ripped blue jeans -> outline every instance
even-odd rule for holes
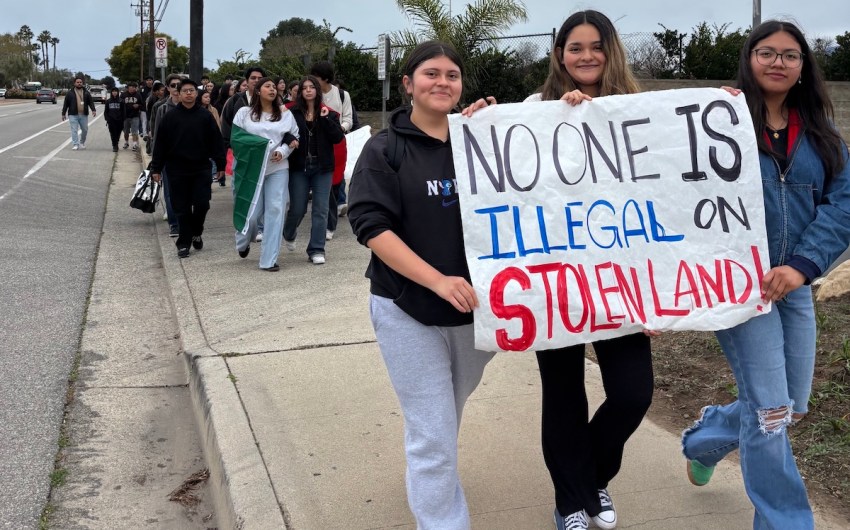
[[[786,428],[792,423],[792,413],[806,413],[811,388],[815,356],[816,326],[810,286],[804,286],[786,295],[785,299],[775,304],[772,312],[754,318],[733,328],[715,332],[733,372],[738,386],[738,400],[723,406],[712,405],[704,408],[702,417],[682,435],[683,452],[686,458],[696,460],[706,466],[714,466],[735,448],[740,449],[740,460],[746,491],[755,509],[753,528],[759,530],[792,528],[801,530],[814,529],[813,514],[807,498],[806,490],[793,456]]]

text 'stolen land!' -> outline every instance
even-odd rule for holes
[[[452,114],[450,124],[456,180],[433,180],[431,192],[449,194],[456,185],[462,214],[466,255],[480,307],[475,311],[475,342],[478,349],[516,351],[553,348],[650,330],[714,330],[728,328],[772,309],[760,299],[760,282],[769,265],[759,162],[752,122],[743,96],[735,97],[720,89],[682,89],[598,98],[574,107],[562,101],[499,104],[477,111],[472,118]]]

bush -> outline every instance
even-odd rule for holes
[[[14,88],[7,90],[6,99],[36,99],[36,92],[28,92],[17,88]]]

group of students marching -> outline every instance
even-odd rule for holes
[[[175,237],[178,256],[184,258],[203,247],[203,226],[211,197],[210,176],[222,186],[226,185],[226,173],[232,172],[236,251],[241,258],[248,258],[252,242],[262,242],[258,268],[274,273],[281,269],[278,261],[282,242],[288,251],[295,251],[297,231],[307,212],[308,201],[312,200],[310,235],[306,250],[309,262],[318,265],[326,263],[325,243],[334,236],[340,212],[344,214],[345,192],[343,174],[347,154],[344,135],[355,125],[353,107],[348,93],[334,85],[334,70],[329,62],[320,62],[313,65],[311,73],[289,88],[281,78],[271,79],[261,67],[248,67],[244,79],[221,86],[216,97],[215,85],[204,77],[199,84],[176,75],[170,75],[162,86],[152,82],[146,110],[152,147],[151,173],[154,179],[164,181],[164,199],[170,234]]]
[[[699,420],[681,437],[688,479],[695,485],[707,485],[718,461],[738,448],[746,491],[755,508],[754,529],[812,529],[814,522],[805,487],[792,454],[787,431],[806,414],[814,367],[815,323],[810,284],[850,245],[850,168],[847,148],[831,121],[832,107],[818,66],[801,31],[790,22],[768,21],[754,28],[741,50],[737,89],[726,90],[748,102],[758,142],[771,266],[760,284],[762,300],[775,303],[775,310],[716,333],[737,381],[738,399],[729,405],[705,407]],[[349,220],[358,241],[372,250],[369,266],[371,318],[379,346],[404,414],[407,500],[419,529],[469,529],[469,513],[458,473],[458,432],[465,402],[477,386],[493,353],[473,348],[472,312],[478,305],[465,259],[459,206],[426,194],[428,180],[455,178],[448,118],[461,101],[464,69],[460,56],[449,44],[433,41],[419,45],[408,57],[402,80],[409,104],[393,113],[387,130],[381,131],[364,146],[350,183]],[[619,519],[608,487],[620,469],[624,448],[650,406],[653,390],[651,339],[658,331],[593,342],[607,398],[590,418],[584,384],[584,345],[536,352],[542,383],[542,452],[554,486],[554,521],[557,529],[615,528]],[[565,105],[593,105],[593,98],[639,92],[620,39],[608,17],[589,9],[572,15],[560,27],[551,54],[549,73],[540,90],[526,101],[563,100]],[[461,111],[468,116],[496,100],[479,99]]]

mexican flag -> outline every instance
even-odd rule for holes
[[[265,171],[272,147],[272,142],[265,138],[252,134],[234,124],[231,131],[231,146],[234,156],[234,173],[233,180],[234,196],[233,221],[235,229],[242,234],[246,234],[249,228],[248,220],[254,212],[261,197]]]

